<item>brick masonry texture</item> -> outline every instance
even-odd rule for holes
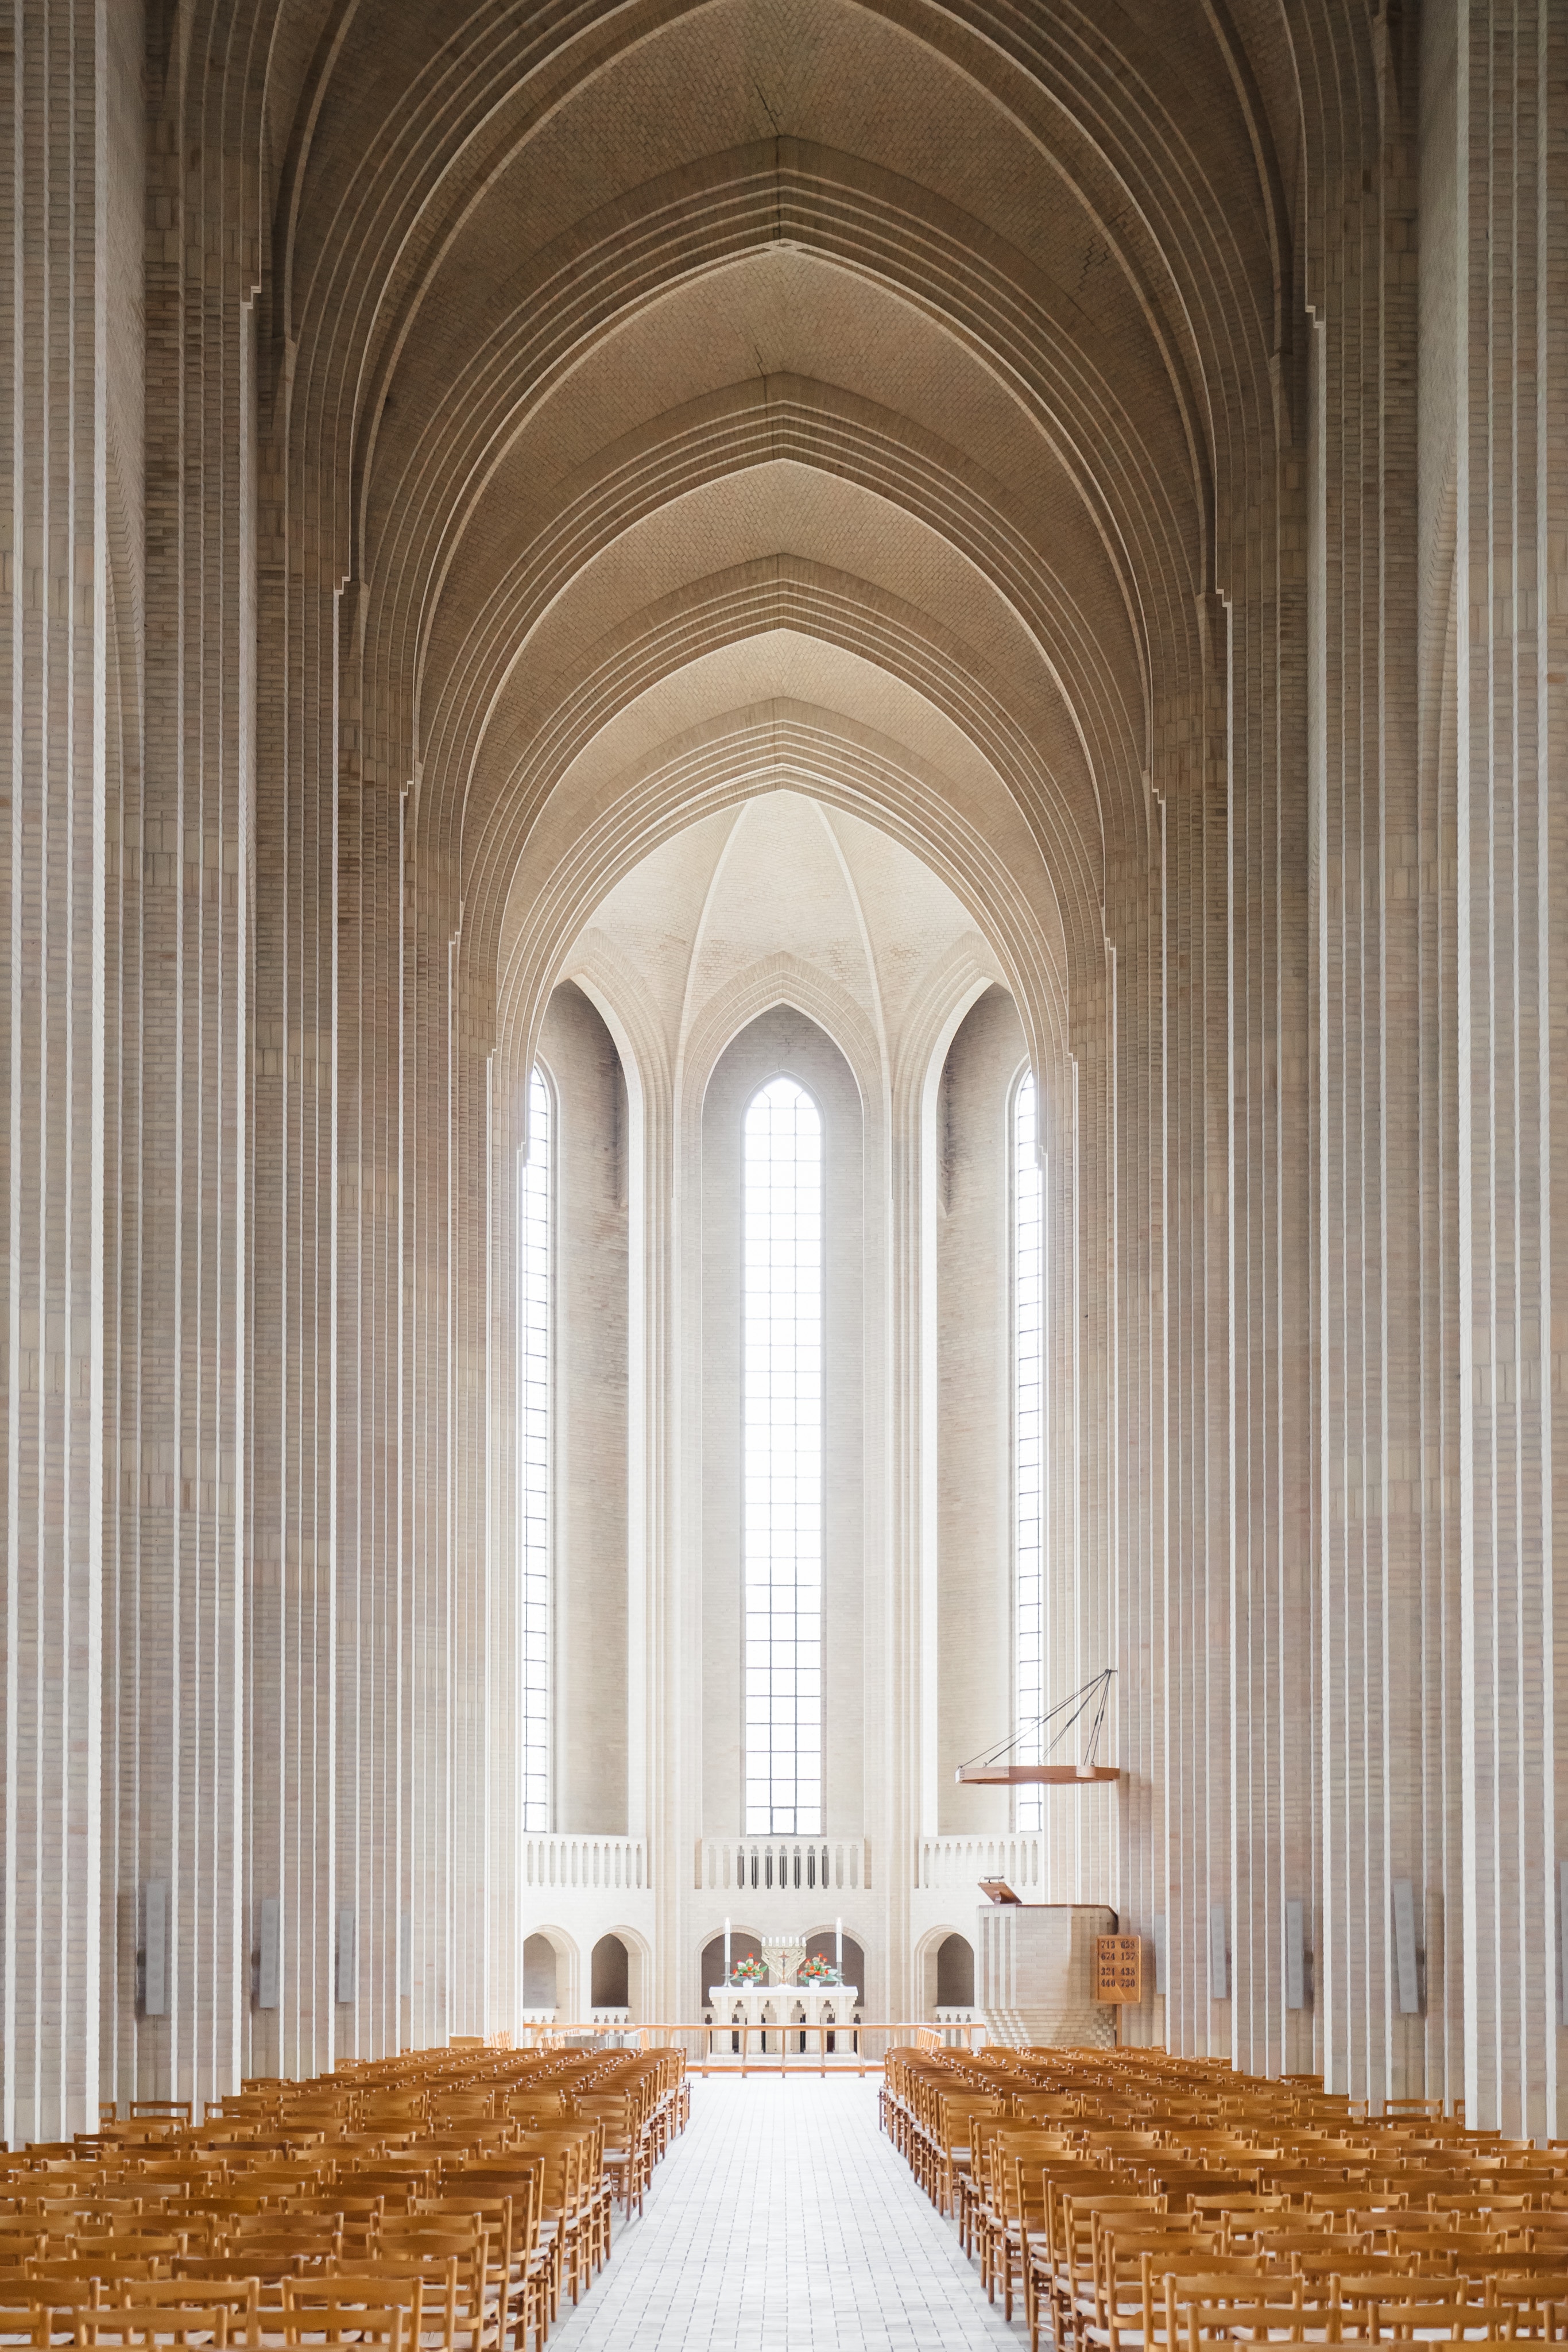
[[[561,1827],[643,1841],[650,1906],[634,1967],[647,2014],[691,2002],[693,1841],[716,1833],[704,1529],[728,1524],[704,1469],[702,1091],[739,1030],[786,1005],[826,1031],[862,1097],[866,1208],[853,1609],[858,1821],[875,1857],[874,1968],[887,2014],[912,2017],[924,1977],[919,1840],[998,1825],[946,1752],[1004,1695],[1006,1376],[991,1324],[1005,1268],[1003,1127],[946,1162],[938,1125],[1034,1065],[1049,1212],[1047,1684],[1117,1665],[1115,1798],[1051,1811],[1043,1883],[1166,1940],[1167,1984],[1123,2030],[1355,2092],[1462,2096],[1471,2125],[1561,2132],[1563,1611],[1555,1609],[1554,1482],[1563,1428],[1568,866],[1568,11],[1560,0],[1128,0],[1115,11],[1066,0],[2,0],[0,584],[4,1509],[0,2137],[56,2137],[114,2095],[202,2094],[513,2020],[539,1900],[521,1861],[514,1758],[512,1203],[526,1072],[542,1052],[570,1112],[570,1567]],[[813,803],[864,918],[859,947],[737,949],[721,989],[701,919],[736,810],[782,790]],[[170,1890],[167,2007],[145,2000],[148,1885]],[[1398,2005],[1393,1887],[1415,1896],[1421,2003]],[[283,1921],[280,2005],[254,2000],[261,1903]],[[1310,2003],[1286,2007],[1284,1906],[1308,1916]],[[654,930],[675,1010],[635,977]],[[355,1933],[355,2000],[335,1998],[343,1915]],[[1208,1970],[1213,1906],[1229,1943],[1226,1998]]]

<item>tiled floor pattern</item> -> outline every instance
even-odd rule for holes
[[[618,2227],[612,2260],[583,2303],[550,2335],[551,2352],[886,2352],[1028,2344],[986,2301],[950,2222],[941,2220],[877,2126],[877,2082],[814,2079],[694,2082],[691,2125],[655,2172],[643,2219]]]

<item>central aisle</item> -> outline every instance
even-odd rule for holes
[[[877,2126],[877,2081],[812,2078],[694,2081],[690,2127],[654,2174],[643,2219],[618,2227],[611,2263],[575,2315],[568,2307],[549,2343],[560,2352],[681,2352],[681,2347],[789,2352],[904,2352],[904,2347],[1017,2346],[1028,2340],[987,2303],[951,2225],[937,2215]]]

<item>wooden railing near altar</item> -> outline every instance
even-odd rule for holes
[[[608,2028],[601,2021],[519,2026],[518,2045],[549,2050],[578,2043],[635,2045],[647,2053],[669,2048],[682,2052],[687,2074],[776,2074],[782,2073],[881,2073],[887,2049],[913,2044],[924,2048],[977,2048],[987,2033],[983,2020],[935,2025],[927,2021],[825,2023],[656,2022]],[[767,2048],[768,2037],[782,2047]]]

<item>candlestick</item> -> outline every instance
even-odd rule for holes
[[[724,1922],[724,1981],[727,1988],[731,1978],[731,1922],[727,1916]]]
[[[841,1984],[843,1965],[842,1953],[842,1925],[841,1916],[835,1922],[835,1966],[837,1974]]]

